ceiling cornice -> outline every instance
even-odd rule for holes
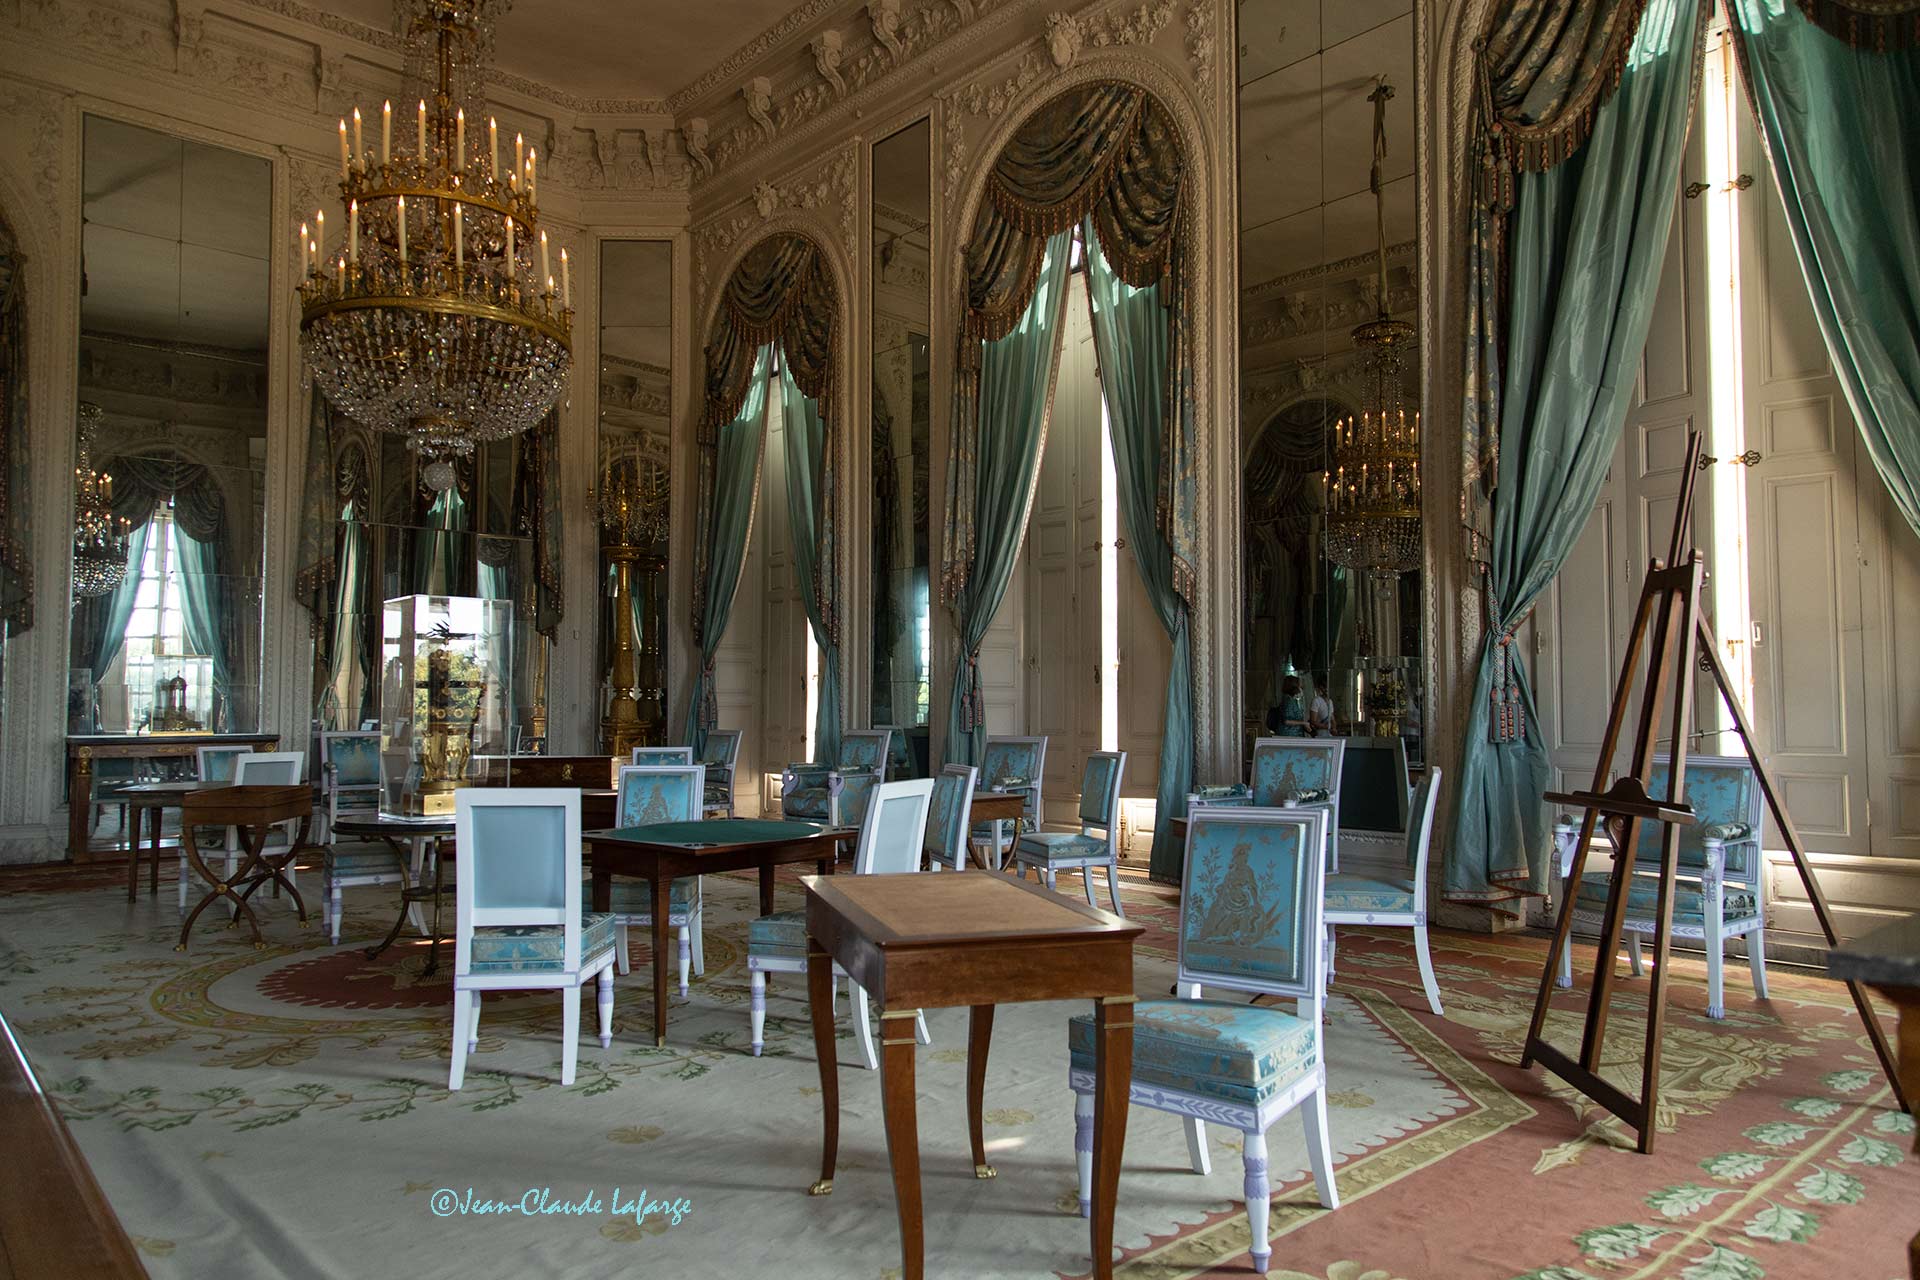
[[[804,4],[736,50],[718,64],[702,73],[667,98],[663,107],[677,115],[715,89],[733,79],[745,68],[763,58],[780,53],[795,39],[796,34],[823,17],[847,0],[809,0]]]

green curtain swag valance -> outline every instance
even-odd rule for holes
[[[1852,48],[1880,52],[1920,47],[1920,0],[1795,0],[1797,7],[1811,22]],[[1741,0],[1728,0],[1729,8],[1741,12],[1734,25],[1740,26],[1748,13],[1757,12],[1758,8]],[[1779,4],[1768,4],[1765,8],[1778,10]],[[1912,117],[1895,117],[1907,121],[1910,129]]]
[[[19,635],[31,627],[33,619],[34,581],[30,544],[31,496],[28,451],[28,396],[25,339],[25,305],[22,263],[10,228],[0,220],[0,626],[6,634]]]
[[[1732,0],[1734,46],[1821,333],[1869,456],[1908,525],[1920,534],[1920,158],[1913,149],[1913,122],[1920,117],[1920,45],[1908,43],[1878,51],[1834,39],[1827,24],[1813,25],[1786,0]],[[1907,12],[1920,12],[1920,0],[1904,0]]]
[[[1493,495],[1487,576],[1489,617],[1464,739],[1454,837],[1445,849],[1443,892],[1450,901],[1495,907],[1547,889],[1548,833],[1542,799],[1550,773],[1525,671],[1511,641],[1516,627],[1551,582],[1588,520],[1617,443],[1646,339],[1673,214],[1707,8],[1703,0],[1650,0],[1618,88],[1599,111],[1587,146],[1551,170],[1522,176],[1513,215],[1511,299],[1499,421],[1507,469]]]
[[[98,459],[94,465],[112,475],[114,487],[113,514],[127,518],[131,524],[145,524],[159,504],[171,501],[176,528],[202,543],[225,546],[227,525],[224,496],[208,467],[169,456],[139,455],[106,456]]]
[[[1521,174],[1544,172],[1578,152],[1592,134],[1600,107],[1618,87],[1648,0],[1513,0],[1493,7],[1489,28],[1475,43],[1474,117],[1471,160],[1474,174],[1469,222],[1468,307],[1464,381],[1462,522],[1469,535],[1471,556],[1482,558],[1500,460],[1501,386],[1507,322],[1503,313],[1508,272],[1507,231]]]

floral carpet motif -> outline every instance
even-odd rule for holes
[[[770,990],[766,1057],[749,1057],[744,933],[758,896],[749,878],[708,878],[707,972],[672,1010],[668,1045],[651,1045],[650,959],[636,936],[633,974],[618,980],[612,1050],[583,1037],[575,1085],[558,1085],[560,998],[542,994],[489,997],[464,1090],[447,1092],[451,954],[425,976],[425,943],[409,937],[375,961],[362,954],[393,919],[391,891],[351,890],[341,947],[269,905],[266,949],[202,922],[186,955],[173,952],[173,894],[126,903],[123,879],[81,871],[0,875],[0,1002],[155,1276],[569,1273],[575,1275],[750,1273],[884,1277],[899,1264],[876,1077],[860,1069],[844,998],[839,1004],[843,1144],[833,1197],[802,1195],[818,1168],[818,1088],[802,981],[780,976]],[[1706,1019],[1701,965],[1676,959],[1657,1154],[1640,1157],[1621,1126],[1550,1075],[1514,1066],[1545,949],[1537,939],[1436,934],[1435,958],[1448,1018],[1427,1013],[1405,933],[1343,929],[1327,1035],[1340,1208],[1317,1206],[1298,1121],[1288,1116],[1271,1131],[1273,1275],[1318,1280],[1895,1277],[1920,1216],[1920,1168],[1841,987],[1779,972],[1768,1004],[1743,996],[1734,965],[1726,1020]],[[985,1123],[997,1180],[974,1180],[965,1144],[965,1012],[928,1010],[933,1043],[917,1053],[929,1274],[1087,1275],[1085,1227],[1074,1214],[1071,1095],[1065,1087],[1067,1004],[1007,1004],[996,1018]],[[1238,1135],[1210,1126],[1213,1173],[1192,1175],[1177,1118],[1132,1112],[1116,1234],[1118,1274],[1145,1278],[1248,1274]],[[1175,899],[1169,890],[1125,879],[1128,915],[1147,926],[1135,971],[1142,996],[1163,996],[1173,976]],[[1605,1069],[1634,1086],[1644,984],[1627,981],[1611,1027]],[[1580,998],[1562,994],[1550,1025],[1558,1043],[1577,1038]],[[791,877],[782,875],[779,907],[799,905]],[[518,1210],[524,1191],[546,1192],[530,1217]]]

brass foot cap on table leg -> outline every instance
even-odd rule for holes
[[[262,940],[256,941],[252,944],[255,950],[264,950],[266,947],[266,943]]]
[[[664,1047],[666,1043],[666,1037],[663,1035],[656,1038],[656,1047]]]
[[[832,1179],[820,1179],[808,1188],[808,1195],[813,1196],[823,1196],[831,1194],[833,1185]]]
[[[975,1166],[975,1175],[977,1179],[991,1179],[997,1177],[997,1170],[990,1164],[980,1164]]]
[[[174,949],[176,952],[183,953],[188,949],[184,942],[175,945]]]

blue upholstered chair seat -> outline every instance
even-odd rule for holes
[[[1415,886],[1411,879],[1370,878],[1354,874],[1341,873],[1327,876],[1325,910],[1340,912],[1412,912],[1415,908]]]
[[[1702,926],[1705,920],[1703,895],[1697,882],[1676,880],[1673,902],[1673,919],[1676,924]],[[1635,874],[1628,896],[1627,912],[1628,918],[1651,919],[1657,911],[1658,876]],[[1605,910],[1610,877],[1603,872],[1583,875],[1577,898],[1578,907],[1596,912]],[[1749,890],[1727,885],[1723,897],[1723,919],[1729,922],[1753,917],[1756,912],[1755,895]]]
[[[730,798],[730,788],[724,781],[717,783],[706,783],[704,790],[704,798],[706,803],[715,804],[727,804]]]
[[[1106,860],[1108,844],[1102,839],[1075,832],[1033,832],[1020,836],[1017,847],[1022,852],[1051,862],[1090,857]]]
[[[794,909],[755,918],[749,923],[749,955],[774,956],[804,959],[808,950],[805,909]]]
[[[478,926],[473,929],[471,973],[510,973],[561,972],[564,961],[564,926],[558,925]],[[581,967],[585,970],[614,949],[614,918],[609,914],[587,912],[582,914]]]
[[[1255,1108],[1316,1067],[1314,1027],[1310,1022],[1280,1010],[1231,1000],[1142,1000],[1134,1006],[1133,1078],[1136,1082]],[[1069,1045],[1072,1067],[1088,1071],[1094,1070],[1094,1022],[1091,1015],[1079,1015],[1070,1020]]]
[[[790,817],[804,817],[824,819],[829,817],[829,793],[827,787],[807,787],[796,790],[785,797],[782,805],[784,815]]]
[[[643,917],[650,922],[652,907],[652,885],[649,881],[632,877],[616,876],[610,882],[610,913],[625,917]],[[673,880],[670,890],[669,915],[681,915],[691,910],[696,880],[690,876]],[[591,902],[591,877],[583,884],[583,900]]]
[[[366,845],[326,846],[323,859],[324,873],[327,877],[351,878],[377,875],[399,877],[406,868],[406,863],[400,854],[385,846]]]

